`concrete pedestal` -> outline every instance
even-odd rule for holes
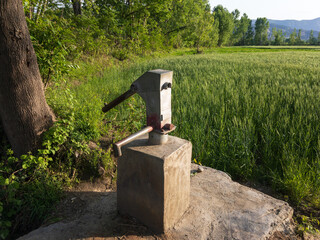
[[[189,206],[190,192],[190,169],[192,149],[192,144],[188,141],[170,135],[167,143],[162,145],[148,145],[146,135],[145,137],[134,141],[122,148],[123,155],[118,160],[117,191],[117,206],[120,214],[127,214],[139,220],[156,232],[164,232],[171,228],[181,217]]]

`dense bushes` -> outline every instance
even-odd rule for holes
[[[115,169],[115,164],[111,158],[111,151],[103,151],[99,148],[89,149],[88,144],[89,140],[97,140],[100,136],[101,128],[100,130],[101,121],[94,118],[88,118],[88,109],[75,109],[76,102],[68,89],[57,94],[51,93],[52,97],[48,99],[51,106],[58,116],[58,119],[50,130],[44,134],[42,147],[37,153],[24,155],[19,158],[14,157],[9,145],[7,142],[3,133],[0,134],[3,138],[1,147],[0,176],[0,238],[4,239],[7,237],[14,238],[16,234],[21,234],[34,228],[39,226],[61,197],[62,190],[70,187],[81,178],[85,178],[89,180],[98,177],[104,177],[108,174],[112,174]],[[100,169],[106,169],[101,174]]]

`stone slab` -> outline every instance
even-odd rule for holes
[[[190,170],[192,151],[192,143],[186,140],[172,136],[168,136],[168,142],[161,145],[149,145],[147,136],[143,137],[130,143],[122,148],[123,156],[118,159],[117,188],[117,204],[119,212],[124,215],[129,215],[136,218],[155,232],[161,233],[170,229],[182,216],[189,206],[190,192]]]
[[[260,192],[232,181],[228,175],[220,171],[205,167],[203,172],[191,175],[191,184],[190,207],[175,226],[166,234],[159,235],[155,234],[139,223],[130,222],[126,219],[122,218],[117,214],[116,199],[116,192],[104,193],[85,193],[93,195],[87,200],[83,198],[86,203],[81,210],[82,215],[71,221],[61,221],[48,226],[44,226],[18,239],[21,240],[40,240],[45,239],[50,240],[83,239],[87,240],[126,239],[188,239],[192,240],[197,239],[216,239],[263,240],[268,239],[279,232],[288,237],[283,239],[295,239],[295,235],[291,223],[292,219],[293,209],[286,203],[271,197]],[[192,163],[192,171],[196,170],[198,166]]]

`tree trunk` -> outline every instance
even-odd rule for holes
[[[37,22],[41,13],[41,9],[43,4],[43,0],[39,0],[37,6],[35,16],[35,22]]]
[[[43,17],[45,12],[46,12],[46,9],[48,4],[48,0],[44,0],[43,6],[42,7],[40,16]]]
[[[19,156],[28,152],[36,150],[40,146],[41,140],[41,134],[49,128],[53,124],[54,116],[46,102],[44,91],[35,53],[32,44],[26,22],[21,0],[0,0],[0,116],[3,128],[11,144],[16,156]]]
[[[80,0],[72,0],[73,7],[74,13],[74,15],[81,15],[81,4]]]

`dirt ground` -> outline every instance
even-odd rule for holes
[[[59,239],[52,237],[58,232],[62,236],[73,236],[66,239],[84,239],[88,240],[125,239],[131,240],[138,239],[162,239],[166,240],[181,239],[214,239],[212,234],[216,234],[217,228],[222,233],[220,221],[214,222],[204,219],[209,219],[217,214],[220,210],[212,215],[206,213],[206,208],[199,206],[198,201],[203,198],[203,194],[198,187],[203,186],[203,181],[207,181],[208,176],[211,176],[217,170],[208,170],[208,175],[201,175],[207,173],[202,173],[194,178],[194,189],[192,193],[197,204],[193,201],[189,213],[194,214],[202,213],[197,218],[193,215],[187,217],[186,221],[181,221],[177,226],[175,230],[179,235],[170,232],[166,234],[156,234],[149,229],[134,218],[127,216],[120,216],[116,210],[116,190],[114,184],[107,188],[104,181],[99,180],[94,183],[86,182],[81,183],[75,188],[70,191],[65,191],[65,196],[62,200],[56,207],[54,212],[46,221],[38,235],[31,235],[23,239],[43,239],[42,236],[52,236],[47,239]],[[281,231],[275,231],[268,239],[273,240],[279,239],[281,240],[298,239],[311,240],[320,239],[319,235],[313,235],[305,233],[301,236],[291,231]],[[234,238],[232,234],[225,239],[244,239],[241,234],[248,234],[241,230],[241,224],[237,225],[238,220],[237,215],[232,216],[228,213],[221,219],[226,217],[237,221],[231,223],[226,231],[230,231],[230,227],[236,227],[240,232],[235,233],[241,238]],[[293,229],[297,226],[291,221],[286,223],[286,229]],[[210,225],[206,230],[201,230],[202,225],[201,221]],[[240,194],[238,184],[230,182],[231,185],[236,185],[236,194]],[[212,187],[201,187],[206,191],[211,191]],[[256,191],[251,191],[252,196],[255,198]],[[271,201],[270,197],[266,197],[266,201]],[[200,231],[200,235],[198,235],[193,231]],[[227,201],[234,201],[226,196]],[[221,174],[221,178],[228,178]],[[262,223],[269,219],[261,220]],[[51,227],[45,230],[45,226]],[[270,208],[266,207],[268,213]],[[251,208],[248,205],[249,213]],[[246,204],[246,199],[242,204]],[[207,206],[209,202],[203,204]],[[281,215],[276,214],[276,218]],[[243,220],[249,218],[239,218]],[[85,229],[90,229],[87,233]],[[216,201],[213,197],[212,201]],[[195,238],[198,236],[202,238]],[[33,237],[38,236],[38,238]]]

